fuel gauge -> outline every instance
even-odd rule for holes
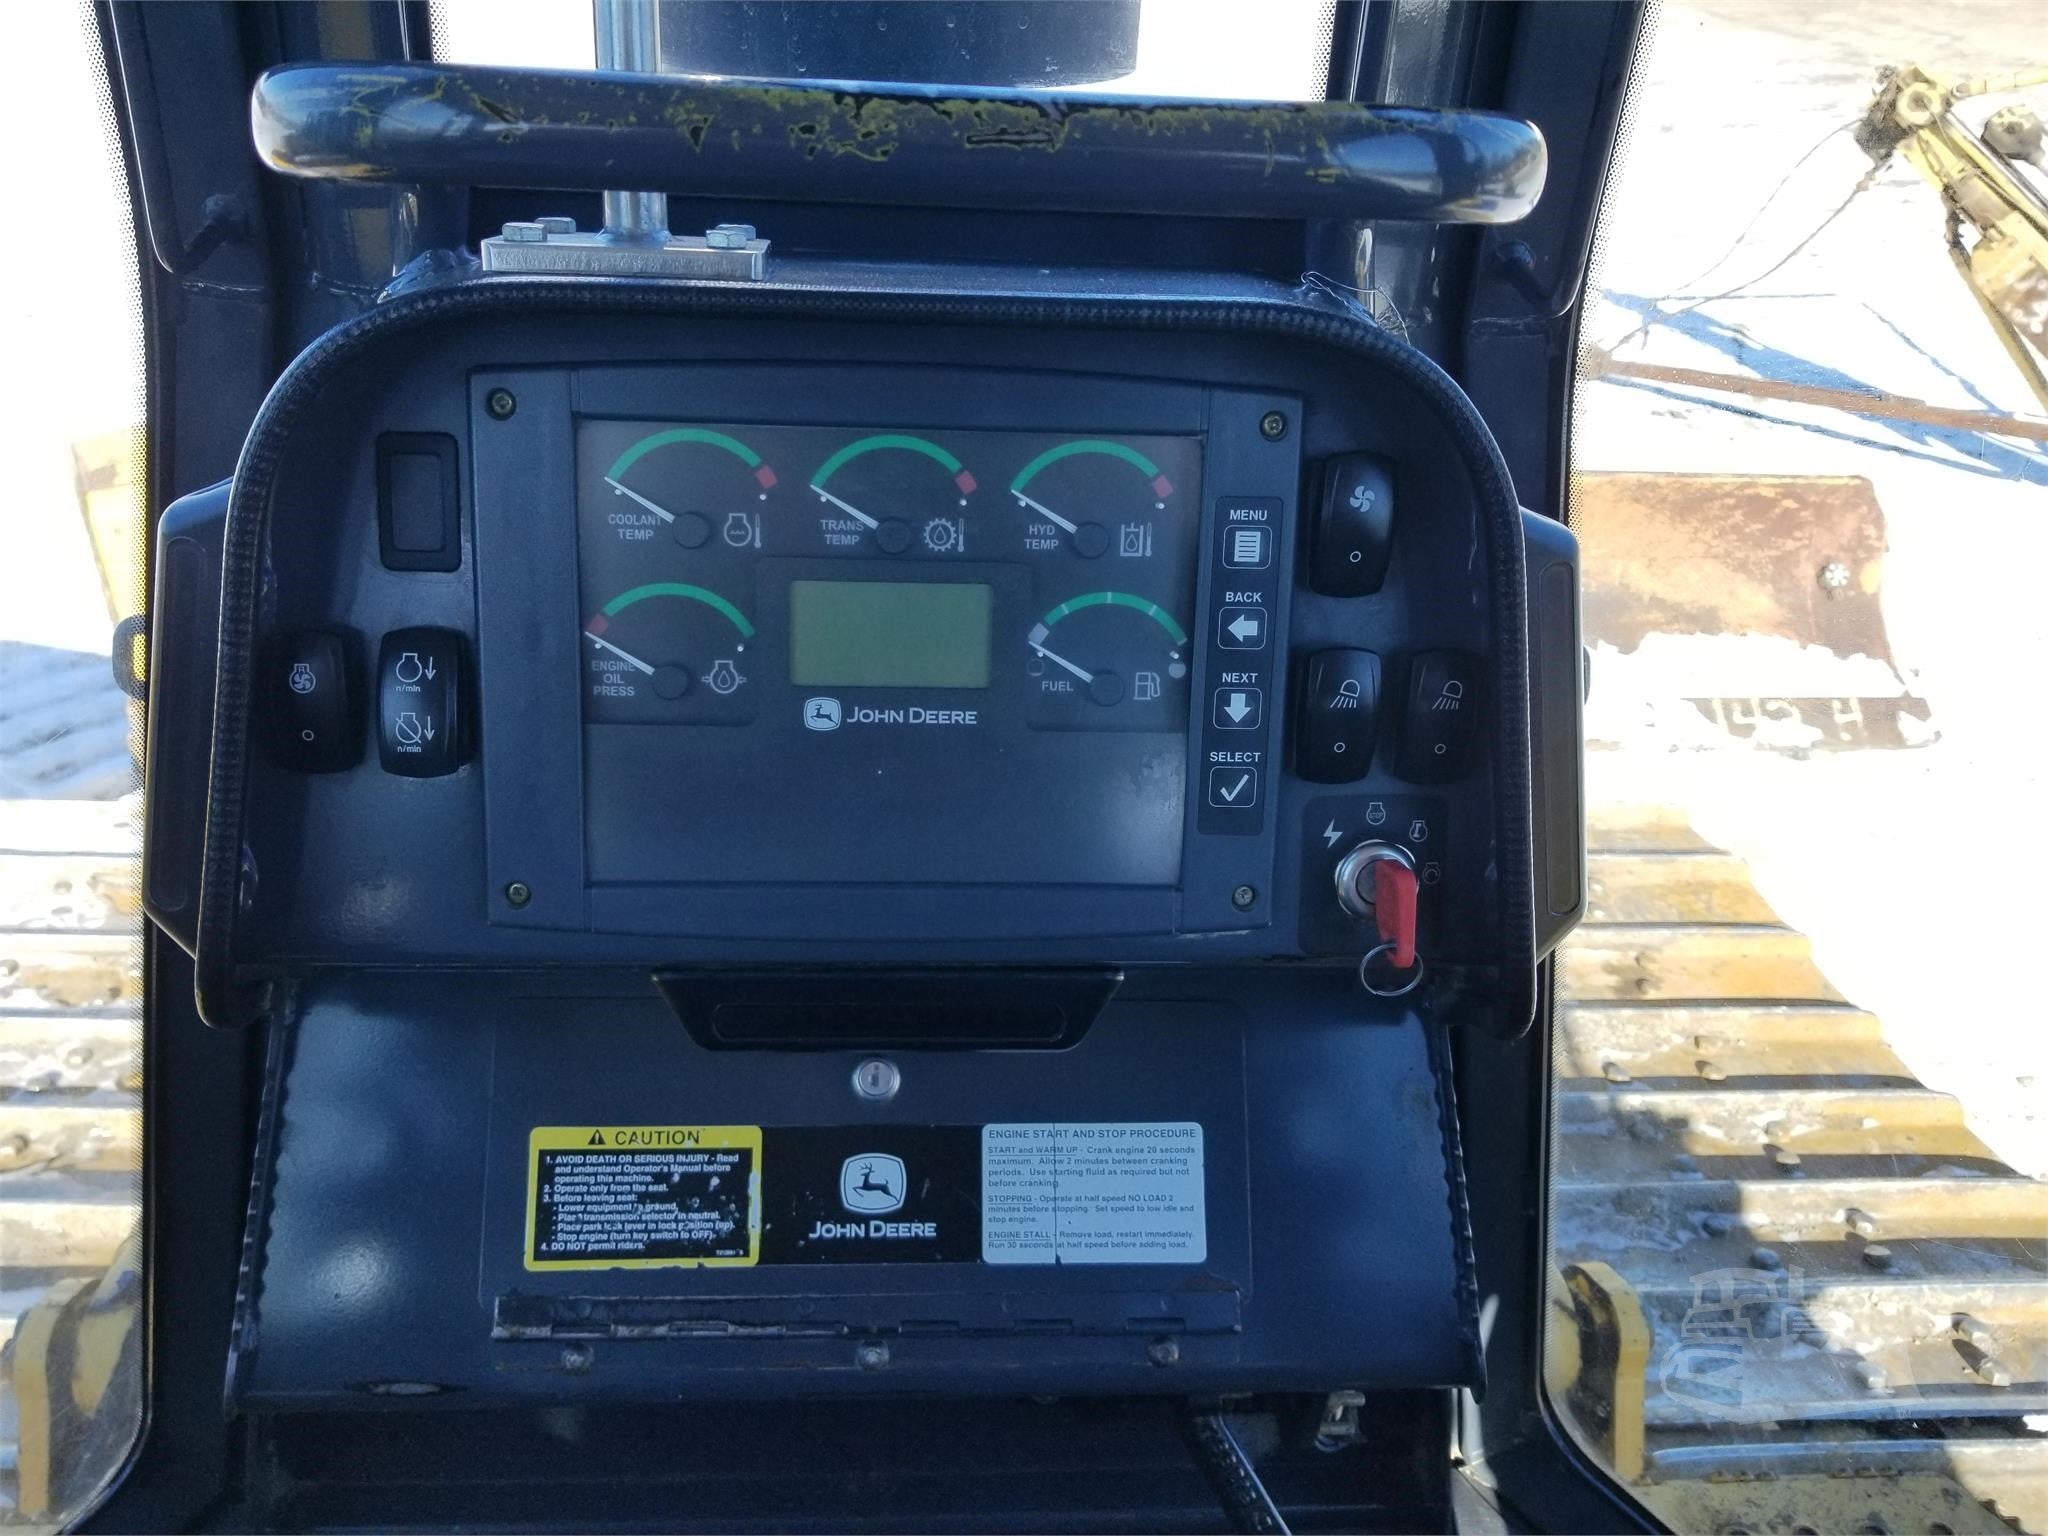
[[[1054,607],[1027,634],[1030,724],[1040,729],[1175,730],[1184,728],[1187,714],[1188,637],[1181,623],[1150,599],[1120,590],[1079,594]]]

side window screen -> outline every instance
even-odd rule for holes
[[[121,1467],[141,1426],[141,921],[139,897],[141,705],[115,678],[136,679],[141,656],[117,649],[117,626],[143,612],[142,342],[136,252],[118,140],[91,8],[31,5],[10,10],[4,27],[12,51],[37,60],[38,84],[0,101],[0,138],[39,146],[10,165],[25,206],[63,210],[62,258],[44,241],[15,241],[0,253],[0,300],[13,386],[0,420],[9,491],[0,522],[0,1526],[59,1527],[82,1516]]]
[[[1567,1428],[1659,1520],[1681,1531],[1942,1532],[2048,1529],[2048,1051],[2038,984],[2048,769],[2038,701],[2025,685],[2048,646],[2048,608],[2033,588],[2048,550],[2048,388],[2041,379],[2048,231],[2038,127],[2048,90],[2013,89],[2015,64],[2042,58],[2038,6],[1984,4],[1953,28],[1914,8],[1884,6],[1844,29],[1784,7],[1670,4],[1638,69],[1629,144],[1605,209],[1599,286],[1587,304],[1573,446],[1572,518],[1584,550],[1591,912],[1564,955],[1555,1032],[1548,1391]]]

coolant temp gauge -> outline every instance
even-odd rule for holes
[[[1030,724],[1041,729],[1170,730],[1183,728],[1187,713],[1188,637],[1183,626],[1158,603],[1125,591],[1102,591],[1079,594],[1057,605],[1032,626],[1026,638]]]

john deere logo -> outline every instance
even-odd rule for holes
[[[906,1184],[905,1167],[900,1158],[886,1154],[859,1154],[846,1160],[842,1167],[840,1183],[840,1196],[843,1207],[849,1212],[866,1215],[885,1214],[900,1209],[904,1203]]]

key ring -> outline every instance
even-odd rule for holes
[[[1405,982],[1391,991],[1377,986],[1368,978],[1367,969],[1375,959],[1394,950],[1397,946],[1391,942],[1384,942],[1368,951],[1359,962],[1358,975],[1361,986],[1374,996],[1386,999],[1400,998],[1413,991],[1423,979],[1425,967],[1418,954]]]

